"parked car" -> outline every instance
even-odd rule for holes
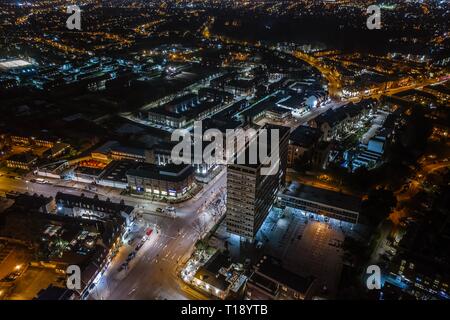
[[[128,245],[132,245],[137,239],[137,237],[135,237],[131,238],[128,242]]]
[[[144,243],[145,242],[140,242],[135,248],[135,252],[139,251],[143,245]]]

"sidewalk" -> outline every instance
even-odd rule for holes
[[[167,198],[162,198],[158,196],[153,195],[137,194],[130,193],[127,195],[121,195],[123,198],[128,197],[142,199],[151,201],[157,204],[159,203],[160,205],[164,206],[168,204],[177,204],[185,202],[191,199],[198,193],[203,189],[203,186],[197,184],[187,192],[183,197],[175,199]]]

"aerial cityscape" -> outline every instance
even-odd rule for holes
[[[0,300],[213,300],[217,301],[292,300],[450,300],[450,140],[450,1],[444,0],[194,0],[2,0],[0,10]],[[248,314],[264,314],[266,306],[256,303]],[[236,304],[225,312],[243,314]],[[202,312],[190,309],[186,313]]]

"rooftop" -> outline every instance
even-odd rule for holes
[[[57,203],[63,202],[64,207],[93,207],[97,209],[95,210],[106,212],[115,212],[119,214],[121,212],[125,212],[129,214],[134,210],[134,207],[126,205],[122,203],[117,203],[106,200],[106,201],[95,198],[90,198],[83,195],[80,196],[59,192],[56,195],[55,199]]]
[[[182,181],[194,173],[194,169],[191,165],[187,165],[181,164],[182,165],[169,164],[164,166],[160,166],[153,164],[141,164],[135,168],[131,169],[126,172],[127,176],[134,176],[152,179],[159,180],[164,180],[173,182],[177,182]]]
[[[339,108],[335,109],[329,109],[324,113],[315,118],[315,122],[319,124],[327,122],[332,128],[336,124],[342,121],[348,117],[352,118],[359,114],[362,110],[369,108],[376,101],[372,99],[367,99],[355,104],[351,103]]]
[[[285,195],[310,201],[322,204],[355,212],[359,212],[361,204],[361,199],[357,197],[329,190],[301,184],[292,183],[284,192]]]
[[[186,117],[190,119],[194,118],[199,114],[212,108],[213,108],[220,103],[216,101],[202,101],[195,102],[192,106],[186,107],[177,107],[177,105],[170,102],[167,104],[152,109],[148,112],[155,114],[159,114],[175,118],[179,118]]]
[[[293,108],[297,108],[300,106],[302,106],[305,100],[305,96],[299,94],[296,94],[289,96],[287,99],[277,102],[277,104],[284,107]]]
[[[136,168],[137,164],[135,161],[127,160],[114,160],[109,163],[105,168],[102,173],[100,177],[101,180],[105,180],[118,182],[127,183],[127,178],[126,174],[128,170]]]
[[[45,289],[43,289],[39,292],[37,297],[34,299],[41,300],[67,300],[71,298],[76,292],[73,290],[68,289],[63,287],[59,287],[52,285],[51,285]]]
[[[115,145],[111,147],[111,152],[122,153],[140,156],[144,157],[145,155],[145,149],[139,148],[131,147],[120,145]]]
[[[212,286],[221,290],[225,290],[229,285],[225,276],[218,272],[223,267],[228,267],[231,263],[228,258],[228,257],[221,253],[217,252],[207,261],[207,263],[200,267],[196,273],[195,278],[199,279],[211,285]]]
[[[15,201],[14,206],[18,208],[37,210],[39,210],[47,205],[52,201],[51,197],[38,196],[34,196],[26,194],[20,194],[14,199]]]
[[[261,129],[267,129],[267,134],[266,139],[263,140],[263,137],[260,135],[261,131],[257,130],[258,134],[256,138],[252,139],[250,143],[247,142],[245,149],[239,152],[235,153],[235,160],[233,165],[242,166],[255,169],[256,170],[261,167],[268,167],[272,165],[272,162],[264,163],[261,161],[260,148],[265,146],[267,148],[266,155],[270,158],[272,154],[273,149],[271,144],[272,140],[271,135],[271,130],[279,130],[279,142],[281,142],[286,135],[290,132],[290,128],[282,126],[271,124],[267,124]],[[241,157],[244,152],[244,163],[239,163],[239,154]],[[256,146],[256,156],[249,156],[252,154],[250,152],[254,150]],[[279,143],[275,146],[279,148]],[[283,151],[278,150],[279,153]],[[254,162],[250,160],[255,160]]]
[[[280,260],[270,256],[264,256],[259,262],[256,267],[256,272],[269,278],[273,279],[278,282],[298,292],[306,293],[315,279],[313,276],[304,277],[294,273],[286,269],[284,269]]]
[[[7,160],[16,162],[25,163],[31,163],[36,160],[37,160],[37,157],[34,155],[30,153],[23,153],[19,154],[15,154],[9,157]]]

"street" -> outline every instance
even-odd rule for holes
[[[207,200],[213,199],[219,195],[221,188],[225,187],[226,179],[226,170],[223,170],[193,198],[179,205],[175,205],[177,214],[176,218],[157,216],[152,214],[160,204],[137,198],[119,196],[118,191],[111,191],[110,188],[97,187],[96,192],[51,184],[41,184],[26,182],[26,178],[18,179],[12,179],[5,175],[0,177],[0,191],[6,192],[10,191],[36,193],[46,196],[54,196],[58,192],[63,192],[80,195],[82,193],[91,197],[98,193],[100,200],[109,197],[113,201],[119,201],[122,197],[127,205],[132,205],[142,213],[142,217],[149,226],[157,226],[159,232],[156,239],[151,239],[140,251],[144,252],[137,258],[134,266],[123,279],[116,277],[117,271],[123,259],[119,253],[93,291],[91,298],[100,299],[208,299],[202,295],[186,288],[177,275],[178,268],[189,258],[195,243],[202,236],[213,226],[217,217],[213,217],[210,212],[202,210]],[[126,245],[120,250],[125,250]]]
[[[158,225],[160,232],[154,243],[146,249],[144,256],[140,259],[126,277],[120,280],[114,279],[114,274],[119,265],[120,261],[115,262],[111,269],[111,274],[106,274],[104,282],[109,283],[97,289],[108,291],[104,295],[104,299],[208,299],[201,294],[187,289],[176,273],[185,261],[190,257],[194,245],[200,236],[197,226],[205,224],[203,230],[207,231],[213,226],[215,222],[211,215],[204,212],[196,213],[203,204],[205,199],[211,195],[216,196],[220,188],[225,185],[226,177],[224,170],[198,195],[177,208],[177,218],[174,219],[144,214],[144,219],[150,223]]]

